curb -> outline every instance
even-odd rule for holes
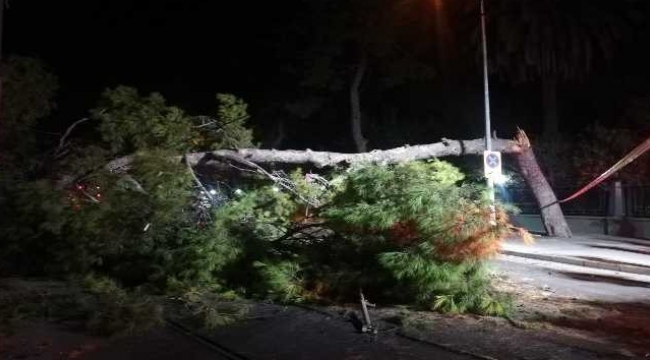
[[[543,254],[519,252],[507,250],[501,250],[500,253],[506,255],[533,259],[580,266],[629,273],[644,275],[650,275],[650,267],[630,265],[628,264],[604,262],[563,256],[543,255]]]
[[[576,235],[575,238],[582,239],[586,241],[594,240],[612,242],[624,242],[629,244],[633,244],[639,246],[643,246],[647,247],[650,246],[650,239],[630,238],[608,235],[603,235],[598,234],[594,235]]]

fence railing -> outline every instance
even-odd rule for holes
[[[615,199],[615,191],[610,183],[591,190],[575,200],[562,204],[562,208],[565,215],[600,216],[607,216],[613,214],[614,201],[621,201],[624,215],[631,217],[650,218],[650,185],[622,185],[620,199]],[[497,189],[497,196],[502,201],[516,206],[524,214],[539,214],[539,207],[531,190],[526,187],[506,187]],[[553,187],[558,199],[564,198],[574,193],[579,188],[575,187]]]
[[[626,214],[631,217],[650,217],[650,186],[623,186],[625,203]]]
[[[591,190],[575,200],[562,204],[562,209],[565,215],[600,216],[607,216],[608,212],[610,193],[610,189],[606,187],[600,187]],[[520,210],[522,214],[539,214],[539,207],[535,198],[532,192],[529,188],[521,187],[513,187],[511,188],[505,188],[497,192],[503,201],[514,205]],[[558,187],[554,189],[556,195],[559,199],[566,198],[580,188],[574,187]],[[650,205],[650,191],[648,193],[648,205]]]

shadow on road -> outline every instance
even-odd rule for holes
[[[644,357],[650,353],[650,298],[648,303],[633,302],[627,303],[608,303],[588,301],[578,301],[574,303],[578,306],[563,310],[558,317],[546,317],[544,321],[557,326],[591,332],[605,337],[625,346],[631,351]]]
[[[641,250],[637,249],[633,249],[617,246],[597,245],[588,245],[589,247],[601,249],[612,250],[627,252],[635,253],[639,254],[650,255],[650,251]]]
[[[621,277],[583,273],[576,272],[562,271],[557,271],[556,273],[569,278],[582,281],[591,282],[596,282],[612,284],[623,286],[631,287],[646,288],[650,288],[650,283],[646,282],[622,278]]]

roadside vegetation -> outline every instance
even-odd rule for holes
[[[23,163],[38,151],[36,144],[15,149],[16,155],[3,162],[0,268],[7,275],[86,278],[81,283],[85,293],[96,296],[102,306],[89,320],[90,327],[112,333],[136,328],[135,324],[156,325],[164,316],[164,307],[155,299],[169,297],[182,301],[191,312],[204,318],[207,326],[221,325],[237,317],[207,305],[221,299],[260,299],[284,303],[307,302],[357,302],[360,290],[378,303],[399,303],[442,312],[504,315],[509,307],[507,299],[492,289],[483,261],[496,253],[510,226],[505,210],[498,207],[495,225],[491,224],[484,189],[451,164],[438,160],[386,165],[366,165],[320,170],[277,167],[260,172],[241,168],[239,164],[225,162],[192,167],[182,155],[191,152],[254,146],[251,130],[246,127],[247,105],[239,98],[226,94],[217,95],[218,110],[214,116],[195,116],[168,104],[160,94],[142,95],[132,88],[120,87],[107,90],[86,121],[94,124],[90,133],[75,137],[72,126],[55,149],[29,166]],[[107,170],[106,163],[127,155],[133,159],[127,167]],[[45,100],[43,111],[34,113],[33,105],[21,115],[39,118],[47,114],[52,104]],[[35,76],[49,76],[37,61]],[[22,135],[22,121],[12,123]]]

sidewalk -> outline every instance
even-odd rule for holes
[[[542,237],[536,238],[534,244],[527,245],[517,238],[506,239],[502,247],[501,254],[520,257],[608,270],[645,275],[650,275],[650,241],[602,235],[582,235],[571,238],[558,238]]]

